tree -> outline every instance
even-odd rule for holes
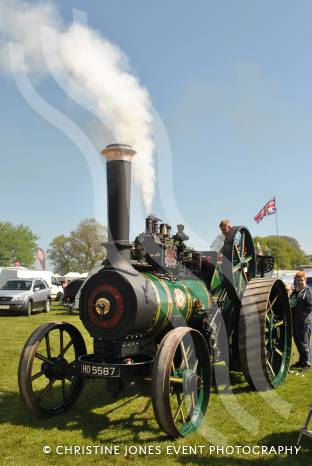
[[[67,274],[70,270],[75,271],[76,267],[76,264],[72,242],[70,237],[67,237],[63,235],[59,235],[50,242],[49,248],[47,252],[49,258],[51,262],[55,264],[55,270],[61,274]]]
[[[53,239],[48,250],[48,257],[55,265],[56,271],[61,274],[65,274],[71,271],[80,272],[87,272],[99,262],[105,258],[106,252],[103,243],[107,237],[107,229],[94,219],[85,219],[81,221],[76,230],[72,231],[69,236],[60,235]]]
[[[0,266],[14,266],[17,261],[22,265],[30,268],[35,263],[35,251],[37,247],[36,241],[39,239],[28,227],[22,224],[14,226],[11,222],[0,222]]]
[[[106,228],[99,223],[94,219],[85,219],[80,222],[76,231],[71,233],[71,240],[75,257],[79,270],[84,271],[88,271],[98,262],[104,259],[106,254],[102,243],[106,240],[107,236]]]
[[[277,236],[269,236],[265,237],[255,237],[254,239],[255,245],[259,241],[261,248],[264,253],[267,249],[274,258],[277,266],[281,269],[296,269],[299,265],[308,263],[309,261],[300,247],[298,241],[294,238],[286,236],[279,236],[277,241]]]

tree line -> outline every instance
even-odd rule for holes
[[[269,236],[263,237],[255,236],[254,241],[255,245],[260,244],[261,249],[263,253],[267,253],[273,256],[275,260],[275,265],[280,269],[295,269],[301,265],[309,263],[310,261],[301,248],[298,242],[295,238],[287,236],[279,236],[278,238],[275,236]]]
[[[55,271],[63,275],[71,271],[86,272],[105,258],[106,251],[103,245],[107,238],[107,228],[94,219],[83,219],[75,230],[71,231],[69,235],[60,234],[52,240],[47,251],[47,256],[50,262],[54,265]],[[0,222],[0,266],[14,266],[17,262],[26,267],[32,267],[35,261],[35,253],[38,246],[37,242],[39,238],[25,225],[14,225],[9,222]],[[275,259],[276,265],[281,269],[294,269],[301,265],[309,263],[310,261],[295,238],[287,236],[269,236],[263,237],[255,236],[254,241],[256,248],[260,245],[261,250],[272,255]]]
[[[107,228],[94,219],[84,219],[79,223],[78,227],[67,235],[62,234],[54,238],[51,242],[47,251],[47,257],[54,267],[54,271],[62,275],[72,271],[80,273],[89,271],[95,265],[104,259],[106,254],[105,248],[103,244],[107,238]],[[22,225],[15,226],[9,222],[0,222],[0,266],[14,266],[17,262],[26,267],[33,267],[36,258],[35,254],[38,246],[37,242],[39,237],[32,232],[29,227]]]

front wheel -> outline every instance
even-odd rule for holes
[[[60,414],[70,407],[80,395],[84,385],[84,380],[75,369],[75,364],[79,356],[86,355],[86,349],[84,341],[79,331],[74,326],[63,322],[52,322],[40,326],[34,331],[26,343],[21,354],[18,371],[18,381],[21,397],[34,414],[39,417],[47,417]]]
[[[175,438],[188,435],[198,429],[203,420],[208,407],[211,381],[211,373],[209,351],[206,343],[200,332],[188,327],[180,327],[170,331],[162,340],[158,349],[153,367],[152,382],[152,400],[155,417],[159,425],[170,437]]]

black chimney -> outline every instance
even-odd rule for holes
[[[130,203],[131,179],[131,168],[132,158],[136,153],[129,145],[123,144],[110,144],[102,152],[107,161],[106,165],[107,173],[107,200],[108,222],[108,241],[106,244],[108,256],[108,261],[113,265],[120,261],[120,254],[125,260],[130,260],[129,225],[130,215],[129,217]]]

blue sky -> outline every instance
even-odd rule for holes
[[[219,219],[229,217],[233,224],[245,224],[255,236],[275,234],[275,217],[270,215],[257,225],[253,218],[267,200],[276,195],[280,234],[296,237],[307,254],[312,252],[310,203],[312,132],[312,103],[311,28],[312,4],[308,1],[295,2],[285,1],[197,1],[192,3],[184,0],[149,2],[143,0],[113,1],[94,0],[90,2],[70,0],[59,4],[60,12],[67,22],[72,21],[72,8],[81,9],[87,13],[89,26],[99,31],[128,55],[133,70],[150,93],[153,105],[164,123],[171,145],[175,199],[187,225],[203,239],[198,247],[208,247],[217,234]],[[36,114],[23,99],[13,81],[0,74],[0,135],[1,143],[0,220],[27,224],[40,237],[39,244],[45,249],[53,237],[74,229],[81,219],[94,216],[92,181],[86,161],[76,146],[59,131]],[[92,138],[94,118],[62,92],[51,78],[34,82],[41,96],[77,124]],[[143,213],[137,190],[133,189],[131,227],[133,236],[143,229]],[[163,206],[158,193],[154,210],[174,225],[178,219]],[[103,163],[103,223],[106,223],[106,201],[105,168]],[[160,187],[167,181],[163,178]],[[103,147],[107,142],[103,136]]]

